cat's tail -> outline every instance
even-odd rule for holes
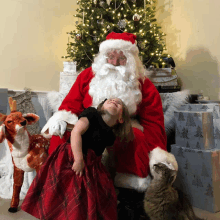
[[[183,209],[186,216],[187,216],[189,220],[204,220],[204,219],[197,217],[195,214],[191,204],[185,193],[184,194],[181,190],[177,189],[179,198],[179,200],[182,206],[182,211]]]

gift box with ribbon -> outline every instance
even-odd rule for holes
[[[193,149],[201,149],[205,150],[212,149],[220,149],[220,108],[219,104],[212,103],[214,104],[188,104],[182,105],[179,109],[174,112],[175,118],[176,142],[180,146]]]
[[[171,153],[173,153],[178,163],[178,174],[174,185],[186,193],[191,202],[193,206],[211,212],[218,212],[220,209],[220,150],[203,150],[191,149],[179,146],[176,144],[171,146]]]

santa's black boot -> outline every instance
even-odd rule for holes
[[[131,189],[122,188],[118,188],[119,192],[118,197],[119,204],[118,205],[118,220],[126,219],[127,220],[150,220],[150,219],[145,212],[143,206],[144,193],[140,193],[135,190]]]

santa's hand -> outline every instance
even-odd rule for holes
[[[54,135],[62,137],[66,130],[67,124],[65,121],[61,120],[56,120],[58,121],[55,121],[52,123],[51,124],[49,127],[49,133],[50,135]]]
[[[80,175],[80,178],[82,176],[84,167],[85,167],[84,161],[82,160],[78,161],[74,161],[72,168],[72,170],[76,172],[76,175]]]

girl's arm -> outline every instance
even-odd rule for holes
[[[89,122],[87,118],[85,117],[81,117],[75,125],[71,133],[71,147],[73,154],[74,158],[74,162],[72,168],[76,173],[78,175],[82,176],[83,168],[84,170],[84,165],[82,149],[82,135],[85,133],[89,126]]]

